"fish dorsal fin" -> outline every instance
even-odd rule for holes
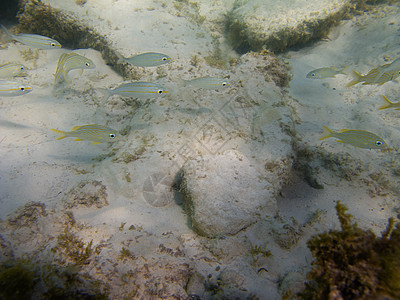
[[[350,131],[352,130],[348,129],[342,129],[338,131],[340,132],[338,133],[342,133]]]
[[[75,126],[71,129],[74,131],[82,127],[83,126]]]

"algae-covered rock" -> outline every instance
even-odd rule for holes
[[[364,230],[358,227],[356,223],[352,223],[352,216],[346,212],[348,208],[339,202],[335,205],[342,230],[332,230],[320,234],[310,239],[307,244],[315,259],[313,263],[313,269],[308,275],[309,281],[306,285],[306,289],[299,295],[301,299],[400,299],[400,264],[399,260],[400,248],[400,223],[396,222],[394,218],[390,218],[386,229],[379,238],[370,230]]]
[[[263,213],[274,214],[276,210],[276,202],[273,196],[273,189],[270,183],[263,179],[257,170],[248,159],[236,151],[228,151],[224,154],[210,155],[204,156],[200,164],[198,160],[189,160],[183,167],[183,178],[181,188],[185,196],[183,201],[185,209],[189,216],[194,230],[201,235],[211,237],[226,235],[233,235],[257,221]]]
[[[348,14],[353,5],[350,0],[337,0],[331,1],[327,0],[313,1],[294,0],[292,1],[269,1],[249,0],[249,1],[237,0],[230,15],[228,25],[228,37],[233,48],[242,53],[251,50],[259,50],[263,48],[273,51],[281,51],[288,47],[305,43],[313,39],[320,38],[327,34],[329,30]]]

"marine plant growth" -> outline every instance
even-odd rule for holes
[[[308,241],[308,246],[315,259],[313,263],[314,267],[308,275],[309,282],[307,282],[305,290],[299,295],[301,299],[400,299],[400,222],[396,223],[394,219],[390,218],[386,229],[379,238],[370,230],[364,230],[358,227],[356,223],[352,223],[352,216],[346,212],[347,208],[338,201],[336,209],[342,230],[331,230],[315,236]]]

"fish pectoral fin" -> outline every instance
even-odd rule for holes
[[[79,138],[75,138],[77,139],[74,139],[74,141],[83,141],[83,140]]]
[[[80,75],[82,75],[83,71],[83,69],[80,69],[79,74]]]
[[[74,130],[76,130],[82,127],[80,126],[75,126],[71,129]]]
[[[95,145],[101,144],[101,142],[93,142],[90,144]]]
[[[335,140],[340,143],[345,143],[341,140]]]

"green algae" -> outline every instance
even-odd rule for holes
[[[86,244],[79,238],[68,229],[66,228],[64,232],[60,234],[57,238],[57,246],[51,249],[53,253],[58,253],[63,255],[65,262],[70,262],[74,265],[79,266],[88,265],[94,253],[98,253],[98,249],[93,247],[93,242],[92,240]]]
[[[341,230],[331,230],[318,235],[310,239],[307,244],[314,257],[313,268],[307,276],[309,280],[304,291],[298,295],[302,299],[380,299],[384,297],[391,299],[400,299],[400,223],[391,218],[385,231],[378,237],[370,230],[364,230],[358,227],[356,223],[352,223],[352,216],[347,213],[347,208],[338,201],[336,209],[341,226]]]
[[[18,259],[6,262],[0,265],[0,299],[10,300],[19,299],[17,300],[40,299],[107,299],[107,294],[100,291],[102,286],[104,290],[104,284],[99,281],[93,280],[90,276],[78,273],[78,269],[74,266],[63,266],[45,263],[38,264],[28,259]]]
[[[251,243],[250,255],[251,255],[252,260],[252,264],[253,266],[257,266],[258,262],[261,258],[264,258],[272,256],[272,255],[271,251],[266,249],[266,246],[254,245]]]
[[[19,260],[21,261],[11,261],[4,264],[0,266],[0,299],[18,299],[22,300],[26,299],[30,299],[31,297],[37,276],[32,265],[25,261]]]
[[[119,259],[122,260],[126,259],[130,259],[133,260],[138,258],[128,249],[124,247],[123,246],[120,252]]]

